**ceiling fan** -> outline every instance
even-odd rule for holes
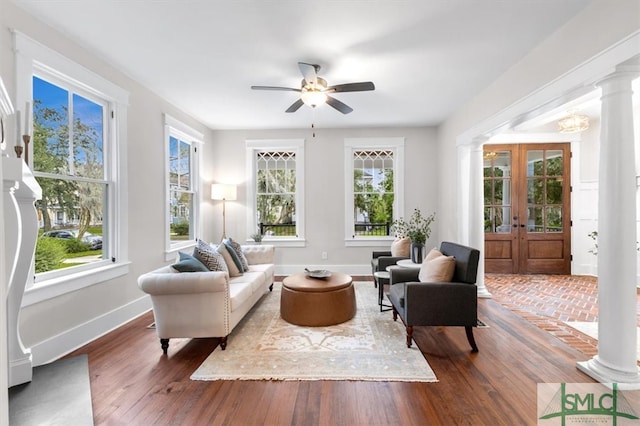
[[[325,103],[344,114],[352,112],[352,108],[340,101],[330,96],[331,93],[367,91],[375,90],[374,82],[361,82],[341,84],[330,86],[327,85],[327,81],[317,75],[320,69],[320,65],[298,62],[298,66],[303,76],[300,89],[274,86],[250,86],[254,90],[264,90],[291,91],[300,92],[300,98],[289,107],[285,112],[292,113],[298,110],[305,103],[313,108],[324,103]]]

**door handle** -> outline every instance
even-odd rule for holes
[[[525,226],[525,224],[520,224],[520,227],[524,228]]]

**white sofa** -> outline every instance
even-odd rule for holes
[[[157,333],[163,352],[167,354],[170,338],[184,338],[221,337],[221,349],[226,349],[227,337],[246,314],[263,295],[273,288],[275,249],[273,245],[249,245],[241,247],[249,264],[249,271],[240,276],[230,278],[228,273],[219,271],[197,272],[177,272],[169,265],[142,275],[138,278],[138,286],[151,297]]]

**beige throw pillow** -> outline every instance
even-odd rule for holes
[[[448,256],[440,255],[429,260],[425,259],[421,266],[418,277],[420,282],[451,282],[455,269],[455,258],[452,256]]]
[[[225,261],[230,277],[234,277],[243,275],[243,272],[239,270],[238,266],[235,263],[225,244],[221,243],[217,245],[215,250],[222,255]]]
[[[435,248],[433,248],[427,255],[423,261],[423,263],[431,260],[438,257],[443,256],[444,256],[442,252]]]
[[[392,242],[391,249],[391,255],[395,257],[410,257],[410,253],[411,241],[407,236],[402,238],[397,238]]]

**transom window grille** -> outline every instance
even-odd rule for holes
[[[296,153],[291,151],[268,151],[256,153],[256,196],[258,227],[261,234],[267,237],[297,236],[296,227]]]

